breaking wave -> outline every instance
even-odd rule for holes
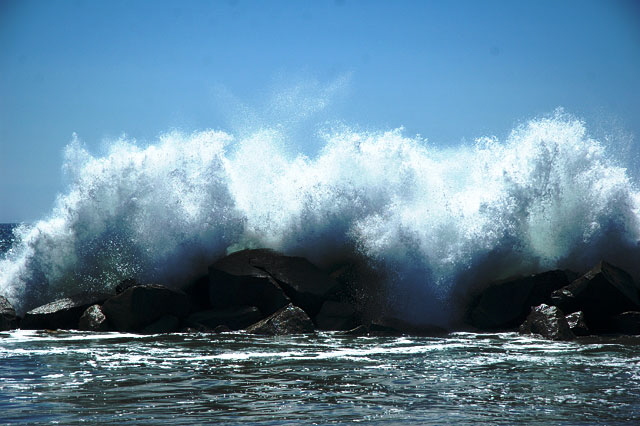
[[[365,260],[384,276],[384,299],[387,312],[416,323],[448,324],[456,319],[455,301],[464,297],[470,287],[490,280],[552,268],[569,268],[583,272],[601,258],[628,269],[637,278],[640,272],[638,257],[640,195],[626,170],[608,153],[605,145],[589,136],[582,121],[559,112],[517,127],[505,141],[484,137],[467,146],[441,149],[420,138],[406,137],[401,129],[384,132],[361,132],[346,128],[321,135],[326,145],[313,157],[290,154],[285,136],[277,130],[264,129],[242,139],[221,131],[163,134],[156,143],[143,148],[124,138],[113,143],[105,156],[92,156],[75,137],[66,149],[64,166],[72,180],[67,193],[59,196],[49,218],[15,230],[17,242],[0,263],[0,290],[21,312],[59,296],[110,288],[127,277],[177,286],[205,271],[206,265],[228,252],[249,247],[270,247],[288,254],[301,255],[324,267],[357,257]]]

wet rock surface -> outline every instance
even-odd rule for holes
[[[25,329],[77,329],[80,317],[89,306],[102,303],[108,296],[100,294],[83,294],[56,300],[52,302],[29,311],[25,315],[20,324],[20,328]]]
[[[314,324],[304,310],[290,303],[289,305],[270,316],[251,326],[246,329],[247,332],[252,334],[273,335],[271,336],[280,335],[297,334],[314,333]]]
[[[190,308],[187,294],[159,285],[143,285],[128,288],[121,293],[108,299],[102,306],[102,311],[116,331],[139,331],[161,319],[165,315],[181,318],[188,316]]]
[[[533,307],[529,315],[519,329],[520,334],[535,334],[551,340],[567,341],[572,340],[576,337],[571,330],[563,312],[558,307],[542,304],[538,306]]]
[[[84,312],[79,319],[78,324],[78,329],[85,331],[108,331],[110,328],[106,317],[102,311],[101,305],[96,304],[87,308]]]
[[[525,277],[512,279],[491,284],[476,297],[467,313],[467,320],[468,324],[481,330],[491,331],[496,330],[507,330],[516,328],[523,322],[529,313],[532,306],[551,302],[551,293],[556,290],[568,285],[577,274],[569,271],[559,270],[554,270]]]
[[[18,323],[18,319],[14,308],[8,300],[4,297],[0,295],[0,331],[4,331],[11,330],[17,328]]]
[[[570,329],[577,336],[586,336],[591,334],[591,333],[584,319],[584,314],[582,311],[578,311],[565,316]]]
[[[588,272],[568,285],[552,293],[551,297],[552,303],[567,313],[583,311],[586,323],[593,332],[604,332],[611,331],[613,326],[612,320],[614,316],[626,311],[640,311],[640,289],[626,272],[606,262],[602,261]]]

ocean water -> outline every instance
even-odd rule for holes
[[[55,298],[84,291],[112,289],[120,280],[131,277],[177,287],[205,272],[207,265],[223,255],[243,248],[270,247],[291,255],[303,255],[324,269],[355,260],[375,272],[376,281],[362,289],[375,314],[393,316],[418,324],[433,324],[455,331],[472,288],[487,281],[562,267],[584,273],[602,258],[629,271],[636,280],[640,277],[640,192],[628,168],[635,166],[616,152],[610,141],[591,138],[586,123],[560,112],[518,126],[504,141],[490,136],[456,148],[440,148],[421,138],[404,135],[402,129],[371,133],[341,127],[322,134],[325,145],[315,157],[303,156],[277,127],[241,136],[220,131],[170,132],[144,147],[124,138],[113,142],[102,156],[91,154],[76,137],[66,149],[64,166],[70,183],[46,217],[29,224],[0,226],[0,291],[21,313]],[[638,338],[592,338],[564,344],[510,334],[454,333],[445,337],[344,337],[333,334],[269,338],[232,334],[184,334],[145,336],[106,333],[16,331],[0,333],[0,423],[41,424],[202,424],[342,424],[350,422],[404,424],[594,424],[638,424],[640,420],[640,342]]]
[[[268,338],[234,334],[211,335],[189,334],[146,336],[68,332],[53,333],[22,331],[0,334],[0,424],[169,424],[173,425],[218,424],[278,425],[283,424],[507,424],[638,424],[640,420],[640,338],[614,339],[602,338],[570,343],[551,342],[512,334],[483,334],[455,333],[443,338],[389,337],[346,337],[325,333],[309,336]]]

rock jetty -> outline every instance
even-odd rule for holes
[[[180,332],[208,332],[243,331],[254,334],[273,335],[312,333],[318,330],[338,331],[344,335],[441,335],[451,331],[431,326],[418,326],[401,319],[372,314],[358,296],[371,276],[354,265],[343,265],[332,271],[323,271],[304,258],[288,256],[269,249],[253,249],[239,251],[217,260],[208,267],[207,273],[176,289],[153,283],[140,283],[130,278],[117,284],[111,294],[81,294],[63,298],[33,309],[20,318],[6,298],[0,296],[0,331],[15,329],[74,329],[99,332],[112,331],[148,334]],[[483,332],[514,331],[564,341],[595,334],[640,334],[640,287],[624,270],[603,261],[582,275],[571,271],[555,270],[489,283],[478,288],[464,308],[464,324],[460,328]]]

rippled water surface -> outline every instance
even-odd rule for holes
[[[4,423],[57,424],[197,424],[208,423],[229,424],[335,424],[348,422],[422,424],[472,423],[637,424],[640,420],[640,338],[609,338],[569,343],[556,343],[508,334],[489,335],[458,333],[442,338],[343,337],[332,334],[273,338],[254,337],[241,334],[140,336],[123,334],[55,333],[22,331],[0,334],[0,414]]]

